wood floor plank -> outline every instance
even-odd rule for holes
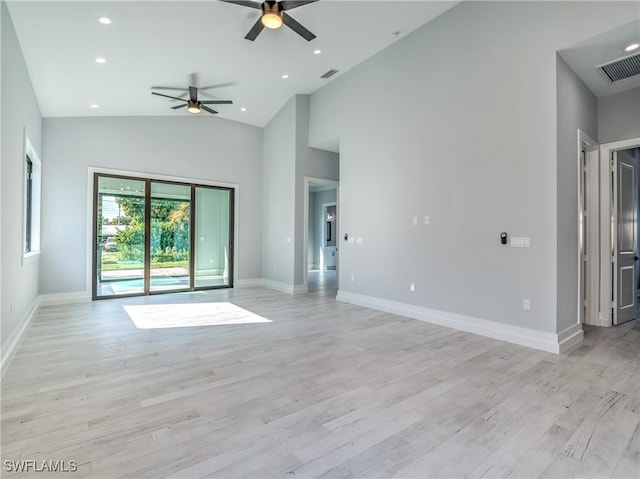
[[[77,460],[80,469],[54,477],[136,478],[195,477],[301,478],[468,477],[472,478],[587,477],[639,478],[640,472],[640,321],[611,328],[585,327],[585,342],[559,356],[336,301],[334,273],[314,273],[309,280],[310,294],[292,296],[261,288],[232,289],[41,307],[2,382],[0,401],[1,460]],[[123,306],[174,305],[225,301],[271,321],[263,323],[194,327],[137,329]],[[32,471],[19,477],[45,477]],[[18,475],[4,470],[2,477]]]

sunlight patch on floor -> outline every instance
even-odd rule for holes
[[[211,303],[192,303],[145,305],[127,305],[123,306],[132,321],[138,329],[151,329],[229,325],[263,323],[268,323],[272,321],[228,302],[213,302]]]

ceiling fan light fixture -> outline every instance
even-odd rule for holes
[[[201,112],[200,106],[195,102],[189,101],[187,109],[190,113],[197,114]]]
[[[278,12],[265,12],[263,15],[261,20],[263,25],[267,28],[272,29],[276,29],[281,26],[283,22],[281,17]]]

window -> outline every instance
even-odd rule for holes
[[[26,157],[25,188],[26,195],[25,202],[25,237],[24,252],[28,253],[32,251],[32,235],[33,227],[32,229],[33,209],[33,163],[28,154]]]
[[[41,183],[41,163],[36,153],[28,139],[25,139],[25,154],[23,188],[23,256],[27,257],[38,253],[40,249],[40,205]]]

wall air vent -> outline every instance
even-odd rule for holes
[[[334,75],[338,72],[338,70],[332,69],[330,70],[329,70],[321,76],[321,78],[326,79],[327,79]]]
[[[610,83],[614,83],[623,80],[640,75],[640,53],[635,55],[629,56],[598,66],[597,68],[605,77]]]

